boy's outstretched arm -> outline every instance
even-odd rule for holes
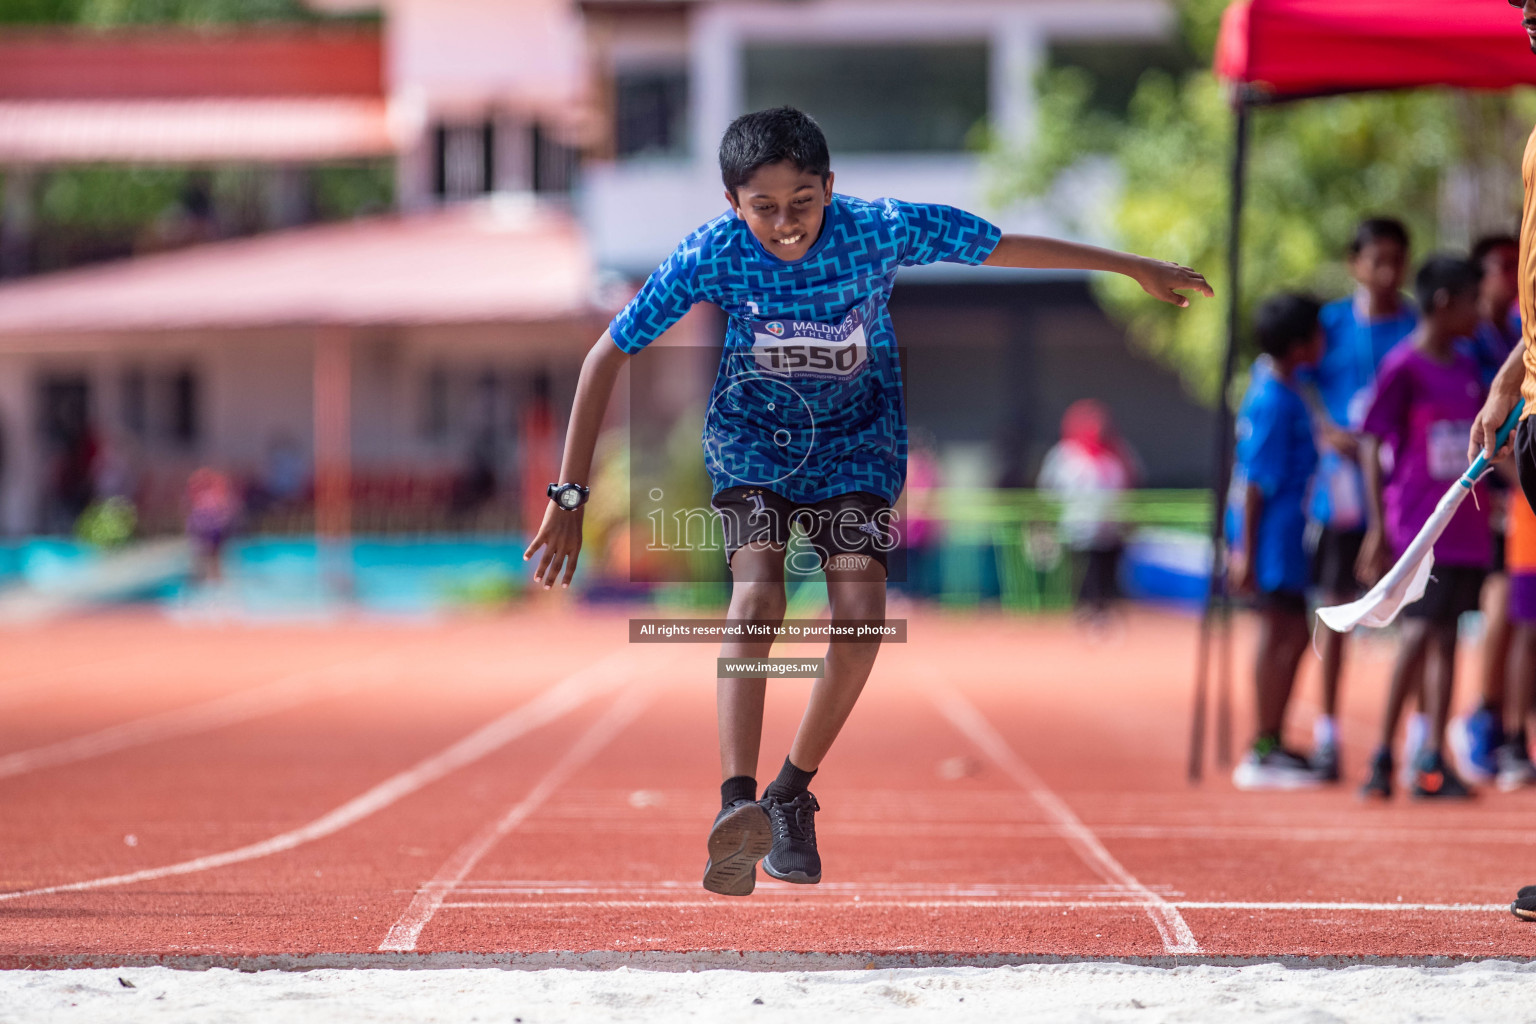
[[[1004,234],[989,256],[983,261],[983,265],[1035,269],[1075,269],[1118,273],[1131,278],[1153,297],[1186,308],[1190,301],[1178,291],[1194,291],[1207,297],[1214,297],[1214,292],[1202,274],[1181,265],[1088,245],[1044,237]]]
[[[631,356],[617,347],[606,329],[584,360],[577,385],[567,432],[559,482],[588,485],[596,442],[617,375]],[[584,506],[571,511],[559,509],[552,500],[547,506],[541,526],[524,553],[525,562],[542,547],[546,550],[539,560],[534,579],[550,589],[564,565],[563,587],[568,587],[573,576],[582,539]]]

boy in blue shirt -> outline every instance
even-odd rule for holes
[[[868,201],[835,193],[826,140],[812,118],[790,107],[745,114],[729,126],[720,145],[720,164],[729,210],[687,236],[614,320],[587,356],[576,391],[559,485],[524,559],[544,547],[534,578],[550,588],[562,570],[568,587],[581,543],[581,511],[596,437],[616,375],[624,364],[702,300],[719,305],[729,318],[719,372],[711,394],[702,443],[733,581],[728,619],[777,623],[785,613],[784,565],[792,521],[800,521],[825,573],[833,620],[884,620],[886,553],[894,547],[892,507],[905,482],[907,434],[896,342],[886,307],[898,268],[944,261],[976,265],[1101,270],[1127,274],[1158,299],[1187,307],[1179,289],[1213,295],[1202,275],[1174,264],[1052,239],[1006,235],[987,221],[955,208],[887,199]],[[814,682],[802,721],[780,772],[757,800],[756,775],[766,688],[765,678],[721,678],[716,682],[723,803],[709,836],[704,888],[739,896],[753,891],[757,860],[776,879],[813,884],[822,878],[812,816],[820,807],[807,787],[850,713],[874,663],[879,641],[829,643],[824,675]],[[725,642],[722,658],[766,657],[772,640]]]
[[[1317,363],[1324,340],[1319,325],[1319,303],[1305,295],[1281,294],[1265,302],[1257,313],[1256,332],[1263,355],[1255,364],[1251,383],[1238,413],[1236,458],[1231,509],[1238,524],[1232,535],[1236,542],[1229,568],[1234,592],[1251,597],[1261,620],[1255,667],[1257,735],[1250,749],[1234,771],[1233,782],[1240,789],[1294,789],[1319,786],[1323,780],[1306,758],[1282,746],[1284,719],[1301,658],[1308,644],[1307,592],[1309,565],[1305,544],[1305,503],[1318,461],[1311,412],[1297,385],[1297,372]]]
[[[1319,316],[1325,341],[1319,365],[1303,374],[1303,379],[1314,384],[1322,406],[1319,415],[1320,462],[1309,509],[1313,541],[1312,584],[1322,605],[1335,605],[1355,600],[1362,592],[1354,570],[1366,529],[1365,491],[1359,462],[1359,429],[1375,386],[1377,369],[1385,355],[1412,332],[1418,321],[1417,311],[1402,293],[1409,253],[1409,234],[1400,220],[1377,217],[1361,221],[1348,248],[1347,270],[1358,285],[1353,295],[1324,305]],[[1318,639],[1322,663],[1323,713],[1314,726],[1315,766],[1327,781],[1338,782],[1337,708],[1345,635],[1326,629]]]

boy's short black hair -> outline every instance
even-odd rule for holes
[[[1321,304],[1313,296],[1301,293],[1282,293],[1271,297],[1261,304],[1255,316],[1255,332],[1261,351],[1277,360],[1288,355],[1293,348],[1309,343],[1315,336],[1318,329]]]
[[[1387,217],[1373,217],[1362,220],[1358,225],[1348,248],[1348,255],[1353,258],[1359,255],[1367,245],[1382,241],[1395,241],[1406,253],[1410,247],[1409,231],[1399,219]]]
[[[1426,259],[1415,277],[1415,297],[1421,310],[1427,315],[1434,312],[1434,299],[1439,292],[1446,291],[1451,297],[1477,292],[1481,279],[1481,270],[1469,260],[1454,254],[1436,254]]]
[[[830,172],[830,156],[825,136],[816,121],[806,113],[792,107],[786,106],[745,114],[736,118],[725,131],[720,144],[719,159],[723,183],[732,193],[747,182],[758,168],[787,160],[804,173],[816,174],[825,182]]]
[[[1479,238],[1472,247],[1470,257],[1471,261],[1478,269],[1481,275],[1484,264],[1489,254],[1498,249],[1508,247],[1519,248],[1518,238],[1512,235],[1504,234],[1494,234]]]

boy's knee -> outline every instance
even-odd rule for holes
[[[786,609],[786,594],[782,582],[737,582],[733,588],[732,600],[733,612],[737,617],[776,622],[782,619]]]

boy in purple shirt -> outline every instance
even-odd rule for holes
[[[1380,578],[1427,521],[1441,497],[1467,466],[1465,446],[1460,442],[1479,412],[1485,390],[1475,361],[1457,349],[1456,341],[1477,327],[1479,271],[1466,259],[1436,255],[1427,261],[1416,276],[1415,289],[1424,316],[1418,328],[1383,360],[1378,373],[1376,394],[1365,417],[1363,458],[1369,527],[1360,555],[1359,575],[1370,582]],[[1453,685],[1458,623],[1461,613],[1476,610],[1491,547],[1484,485],[1479,485],[1474,501],[1464,501],[1434,547],[1434,573],[1422,599],[1406,607],[1379,744],[1362,797],[1390,797],[1393,769],[1391,745],[1406,698],[1422,676],[1425,707],[1433,722],[1414,767],[1412,794],[1424,798],[1468,797],[1471,792],[1441,755]],[[1382,448],[1392,451],[1390,473],[1383,468]]]

